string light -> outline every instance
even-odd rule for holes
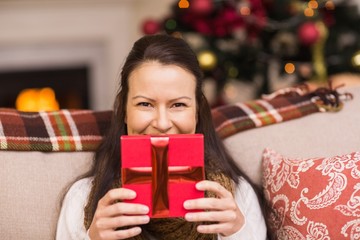
[[[284,69],[286,73],[291,74],[295,72],[295,65],[292,63],[286,63]]]
[[[238,69],[236,67],[232,66],[230,68],[229,66],[228,73],[229,78],[234,78],[238,77],[239,73]]]
[[[251,12],[250,8],[246,6],[242,6],[240,9],[240,14],[244,16],[248,16],[252,13]]]
[[[308,2],[308,7],[312,9],[317,9],[318,7],[318,2],[316,0],[312,0]]]
[[[179,0],[178,7],[181,8],[189,8],[189,4],[190,5],[188,1],[186,0],[181,0],[180,2]]]
[[[335,4],[333,3],[334,2],[330,0],[325,3],[325,8],[328,10],[334,10],[335,8]]]
[[[230,83],[227,83],[224,88],[224,94],[225,94],[227,98],[231,99],[235,99],[236,95],[237,97],[238,91],[234,85]]]
[[[308,7],[308,9],[307,7],[304,11],[304,15],[307,17],[313,17],[314,15],[314,10],[313,9]]]
[[[165,24],[165,27],[170,30],[172,30],[176,29],[177,25],[177,22],[173,19],[168,19]]]

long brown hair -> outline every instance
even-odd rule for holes
[[[239,169],[227,152],[221,140],[216,133],[212,120],[210,108],[206,99],[202,91],[202,80],[203,76],[196,55],[189,46],[183,39],[174,37],[167,35],[149,35],[141,38],[134,43],[133,47],[125,61],[121,74],[121,84],[114,105],[112,120],[108,133],[96,152],[93,166],[86,176],[94,176],[94,183],[87,208],[91,215],[84,221],[91,222],[97,206],[98,201],[113,187],[114,179],[120,181],[121,156],[120,155],[120,136],[128,134],[125,120],[127,99],[129,87],[128,83],[129,75],[141,64],[148,61],[155,61],[165,65],[176,65],[186,70],[195,76],[196,80],[196,94],[197,112],[198,120],[195,132],[204,134],[205,160],[206,172],[220,172],[236,183],[238,183],[240,175],[250,182],[249,178]]]

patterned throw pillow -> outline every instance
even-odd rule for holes
[[[326,240],[333,239],[360,239],[360,152],[355,152],[344,155],[325,158],[324,157],[303,159],[292,159],[284,156],[270,149],[265,149],[263,156],[263,185],[266,197],[269,200],[274,211],[270,214],[269,218],[272,230],[276,235],[277,239],[289,239],[293,240],[302,239]]]

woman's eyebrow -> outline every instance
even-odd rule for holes
[[[142,98],[146,99],[150,101],[156,101],[154,99],[141,95],[137,95],[131,98],[134,100],[140,98]]]
[[[192,98],[187,96],[180,96],[182,97],[175,98],[170,101],[176,101],[184,99],[191,100],[192,100]]]
[[[141,95],[137,95],[131,98],[134,100],[140,98],[142,98],[146,99],[150,101],[155,101],[154,99]],[[187,96],[180,96],[182,97],[178,97],[170,100],[171,101],[176,101],[184,99],[191,100],[192,100],[192,98]]]

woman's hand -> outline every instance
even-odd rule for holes
[[[149,223],[150,218],[146,214],[150,211],[146,205],[129,203],[119,202],[119,200],[132,199],[136,198],[136,193],[130,189],[120,188],[115,189],[109,190],[105,196],[99,200],[94,217],[89,229],[89,236],[91,240],[116,239],[126,239],[137,235],[141,233],[141,229],[138,225]],[[134,226],[127,229],[115,230],[119,227]]]
[[[185,219],[190,222],[214,222],[216,223],[205,225],[198,225],[197,231],[201,233],[217,233],[225,236],[229,236],[239,231],[245,222],[244,217],[237,205],[232,193],[231,193],[218,183],[213,181],[204,180],[196,184],[196,189],[203,191],[209,191],[214,193],[219,198],[202,198],[184,201],[184,207],[189,210],[197,210],[201,209],[206,211],[186,213]]]

